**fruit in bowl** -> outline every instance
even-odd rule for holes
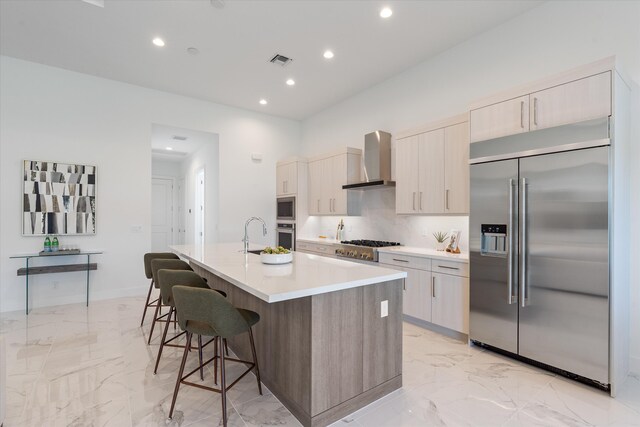
[[[262,254],[271,254],[275,255],[282,254],[289,254],[290,252],[291,251],[281,246],[276,247],[272,248],[268,246],[264,250],[263,248]]]
[[[262,263],[267,264],[284,264],[292,262],[293,258],[293,255],[290,250],[286,249],[281,246],[275,248],[267,247],[262,251],[260,255]]]

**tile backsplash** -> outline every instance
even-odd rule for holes
[[[337,225],[342,218],[345,225],[344,237],[348,240],[364,239],[396,241],[406,246],[411,246],[431,248],[435,247],[434,232],[441,231],[448,232],[452,229],[461,230],[460,249],[464,252],[468,251],[468,216],[427,216],[397,215],[395,211],[395,188],[391,187],[361,191],[360,209],[361,216],[314,216],[307,218],[304,223],[298,225],[298,237],[316,237],[321,234],[331,238],[335,238]]]

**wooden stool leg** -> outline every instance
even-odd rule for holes
[[[251,347],[254,363],[255,363],[256,373],[257,382],[260,395],[262,395],[261,381],[259,368],[257,356],[255,348],[254,340],[251,327],[250,329],[249,327],[249,335]]]
[[[152,338],[153,333],[156,322],[157,319],[160,312],[161,302],[162,298],[160,296],[158,299],[156,308],[154,316],[152,323],[148,341],[148,345],[149,345]]]
[[[214,337],[214,384],[218,385],[217,384],[218,370],[218,343],[219,337]]]
[[[179,370],[175,388],[174,391],[172,402],[169,414],[169,419],[171,421],[173,413],[177,396],[182,379],[188,353],[188,349],[191,344],[192,333],[187,333],[187,341],[185,346],[185,350],[183,354],[181,365]]]
[[[149,304],[149,303],[153,288],[153,280],[151,280],[151,281],[148,293],[146,300],[144,309],[141,322],[140,325],[141,326],[143,325],[146,314]]]
[[[223,346],[223,339],[219,339],[220,351],[221,368],[220,369],[221,391],[221,396],[223,416],[223,426],[227,427],[227,405],[226,386],[225,363],[225,358]]]
[[[203,355],[202,336],[198,334],[198,351],[200,370],[200,376],[201,380],[204,380],[203,369]]]
[[[228,348],[227,341],[225,338],[224,341],[225,353],[227,357],[229,356],[229,352]]]
[[[156,374],[163,349],[169,327],[169,322],[174,311],[174,307],[170,307],[170,309],[163,333],[160,344],[156,361],[154,371],[154,375]]]

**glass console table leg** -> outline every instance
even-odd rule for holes
[[[90,256],[88,253],[87,258],[87,273],[86,292],[86,305],[88,308],[89,300],[89,282],[90,262]]]
[[[25,303],[26,315],[30,314],[29,313],[29,259],[27,256],[26,261],[26,272],[25,276],[26,284],[26,305]]]

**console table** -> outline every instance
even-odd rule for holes
[[[89,301],[89,274],[91,270],[97,270],[97,263],[91,263],[90,260],[91,255],[98,255],[104,253],[101,251],[86,251],[66,253],[61,251],[54,254],[49,254],[45,255],[39,254],[23,254],[11,256],[12,259],[25,259],[25,267],[17,270],[17,276],[25,276],[26,292],[26,314],[29,315],[29,276],[36,274],[56,273],[80,271],[86,271],[86,304],[88,307]],[[86,257],[86,263],[70,264],[55,265],[39,266],[35,267],[29,265],[32,258],[48,258],[67,257],[74,256]]]

